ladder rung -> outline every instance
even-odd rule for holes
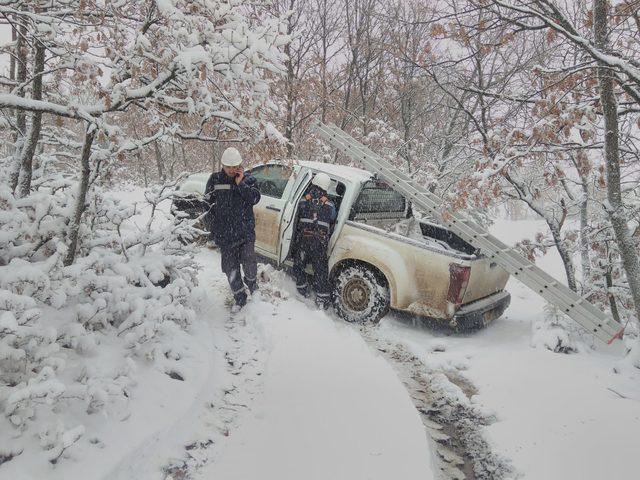
[[[503,249],[495,251],[496,250],[494,250],[490,252],[491,256],[491,258],[493,258],[498,255],[506,254],[511,253],[516,253],[513,248],[506,248],[508,249]]]

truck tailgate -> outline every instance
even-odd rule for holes
[[[462,304],[469,303],[493,294],[504,289],[510,275],[496,264],[489,259],[485,258],[478,258],[480,259],[470,261],[471,271],[467,288],[462,299]]]

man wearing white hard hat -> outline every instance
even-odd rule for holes
[[[252,207],[260,201],[260,193],[256,186],[256,180],[248,174],[244,173],[241,154],[236,148],[230,147],[224,151],[221,159],[222,170],[211,175],[205,188],[205,199],[210,205],[207,219],[215,242],[220,249],[222,270],[227,276],[235,301],[232,311],[237,311],[246,304],[247,298],[245,283],[251,294],[257,289],[257,261],[254,247],[255,243],[255,219]],[[244,275],[244,282],[240,271],[241,265]]]
[[[337,215],[335,205],[327,198],[327,192],[331,184],[331,178],[323,172],[315,174],[308,192],[298,204],[298,221],[296,235],[294,262],[294,273],[298,293],[304,297],[308,297],[310,293],[307,276],[305,270],[307,264],[311,263],[314,271],[313,281],[316,294],[316,306],[326,310],[330,305],[330,286],[328,276],[328,246]]]

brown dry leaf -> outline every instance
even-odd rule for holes
[[[552,43],[557,37],[557,33],[555,30],[549,29],[546,34],[545,38],[548,43]]]
[[[437,36],[444,35],[446,32],[445,28],[440,24],[438,23],[434,23],[436,24],[433,24],[430,31],[430,35],[433,36]]]

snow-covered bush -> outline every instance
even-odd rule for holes
[[[544,348],[556,353],[577,353],[580,349],[581,343],[580,338],[582,331],[557,308],[550,304],[546,304],[544,317],[534,322],[532,326],[532,332],[531,345],[535,348]]]
[[[154,223],[158,204],[168,199],[170,190],[164,186],[146,193],[147,222],[141,229],[132,222],[139,206],[126,205],[96,191],[92,195],[84,216],[76,261],[65,267],[68,190],[74,184],[60,182],[57,188],[43,187],[26,198],[16,199],[6,187],[1,188],[0,241],[0,416],[0,430],[16,438],[10,446],[4,445],[6,438],[0,439],[0,457],[7,461],[20,452],[30,437],[38,436],[49,461],[55,463],[84,432],[82,424],[64,425],[71,412],[83,410],[87,415],[110,410],[126,402],[135,383],[136,362],[155,363],[162,371],[165,358],[173,349],[171,342],[177,332],[188,327],[194,316],[190,295],[196,283],[196,267],[189,250],[179,239],[195,235],[195,229],[179,219],[163,224]],[[38,179],[42,185],[52,185],[52,177]],[[105,360],[105,351],[115,356]]]

